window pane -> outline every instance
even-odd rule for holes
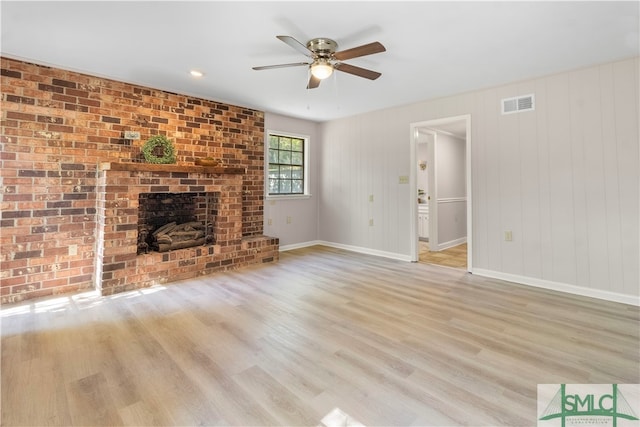
[[[278,150],[272,149],[270,149],[269,152],[269,163],[278,163]]]
[[[299,152],[292,152],[291,155],[291,164],[300,165],[304,164],[303,163],[303,153]]]
[[[280,193],[291,193],[291,181],[289,180],[281,180],[280,183]]]
[[[303,150],[303,140],[299,139],[293,139],[292,141],[291,150],[294,151],[302,152]]]
[[[291,177],[294,179],[303,179],[303,168],[298,166],[292,166],[291,169]]]
[[[283,179],[290,179],[291,177],[291,167],[289,166],[280,166],[280,178]]]
[[[291,150],[291,138],[285,137],[280,137],[280,141],[279,148],[282,150]]]
[[[279,161],[277,161],[281,164],[291,164],[291,154],[293,154],[289,151],[280,151],[279,154]]]
[[[269,138],[269,148],[275,148],[275,149],[279,148],[279,137],[271,135]]]
[[[277,165],[270,165],[269,168],[269,178],[277,179],[279,175],[279,166]]]
[[[303,193],[303,181],[301,180],[293,180],[292,183],[292,193]]]
[[[279,193],[279,180],[275,179],[269,179],[269,193]]]

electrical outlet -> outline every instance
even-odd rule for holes
[[[71,256],[76,256],[78,252],[78,246],[77,244],[73,244],[68,246],[68,254]]]
[[[369,226],[373,226],[374,225],[374,221],[375,220],[371,219],[369,221]]]
[[[268,225],[271,226],[272,224],[272,220],[270,217],[268,220]]]
[[[369,195],[369,202],[373,202],[374,200],[374,195],[370,194],[372,195]]]
[[[512,231],[505,231],[504,236],[504,240],[507,241],[512,241],[513,239]]]
[[[292,218],[289,216],[286,217],[286,222],[287,224],[291,224],[292,222]]]
[[[409,176],[399,176],[399,184],[408,184],[409,182]]]

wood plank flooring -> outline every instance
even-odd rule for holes
[[[466,243],[440,251],[434,252],[429,251],[429,242],[423,241],[419,241],[419,262],[444,266],[462,269],[466,269],[467,265],[467,245]]]
[[[282,253],[280,262],[102,298],[94,293],[63,296],[1,307],[1,421],[3,426],[172,425],[276,425],[299,426],[359,425],[456,426],[536,425],[538,383],[639,383],[640,313],[636,307],[563,294],[469,275],[461,270],[391,260],[323,247],[314,247]]]

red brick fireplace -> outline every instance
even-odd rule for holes
[[[10,303],[25,299],[96,288],[107,294],[208,274],[212,272],[278,259],[278,240],[263,235],[264,171],[264,113],[247,108],[15,60],[0,57],[0,76],[2,103],[0,116],[0,303]],[[136,253],[139,194],[149,193],[181,193],[212,194],[216,214],[212,238],[197,246],[165,252]],[[163,135],[174,142],[177,164],[159,165],[144,163],[140,148],[149,137]],[[211,157],[221,162],[221,170],[195,166],[196,160]],[[138,140],[125,139],[126,131],[140,132]]]
[[[278,258],[278,239],[263,236],[242,238],[242,204],[244,167],[215,167],[111,163],[102,163],[98,178],[98,240],[95,267],[98,287],[104,295],[207,274],[219,270],[237,267],[259,262],[271,262]],[[213,243],[169,252],[138,253],[138,206],[140,193],[217,193],[217,213],[213,231]]]

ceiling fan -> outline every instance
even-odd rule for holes
[[[338,45],[335,41],[327,38],[315,38],[308,41],[306,46],[291,36],[276,36],[277,38],[311,59],[312,62],[302,62],[274,65],[253,67],[254,70],[262,70],[289,67],[302,66],[308,66],[310,70],[311,74],[307,85],[307,89],[317,88],[322,80],[328,77],[336,70],[372,80],[374,80],[381,76],[381,73],[340,62],[342,61],[386,51],[385,47],[379,42],[374,42],[338,52],[336,52]]]

